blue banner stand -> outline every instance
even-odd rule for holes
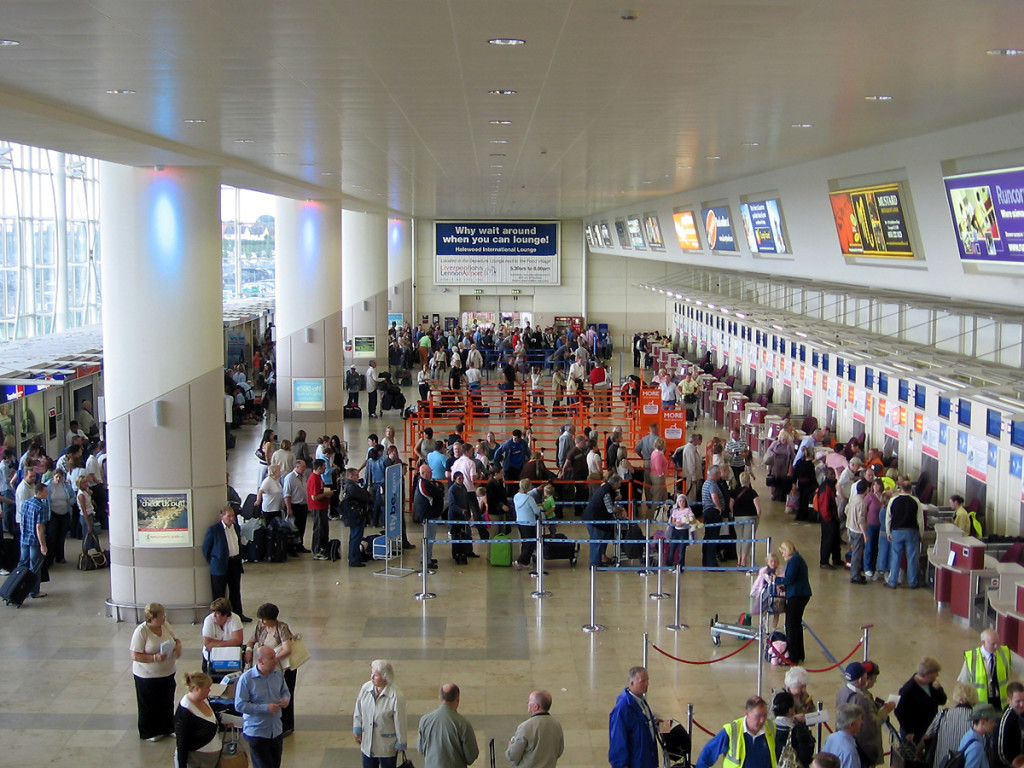
[[[402,474],[403,466],[396,463],[385,470],[384,494],[385,535],[373,540],[373,552],[374,560],[384,560],[384,568],[374,572],[374,576],[394,578],[403,578],[415,573],[415,569],[404,567],[404,558],[402,548],[402,514],[403,504]],[[397,558],[399,562],[399,567],[390,567],[390,562]]]

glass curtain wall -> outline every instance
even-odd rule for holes
[[[0,312],[0,340],[12,340],[99,323],[101,311],[98,187],[98,163],[90,158],[0,141]]]
[[[274,196],[249,190],[223,186],[221,197],[222,237],[222,287],[224,300],[248,297],[272,297],[275,293],[275,254],[276,250],[274,210]]]

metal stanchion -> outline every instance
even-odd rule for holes
[[[873,624],[866,624],[861,627],[863,632],[862,637],[862,661],[868,661],[869,657],[869,650],[870,630],[873,626]]]
[[[686,728],[688,733],[691,737],[691,744],[692,742],[692,738],[694,718],[693,719],[694,705],[691,703],[687,703],[687,726]]]
[[[657,569],[657,580],[656,591],[649,594],[649,599],[656,600],[666,599],[671,596],[663,590],[663,567],[659,566]]]
[[[539,518],[536,522],[536,535],[537,539],[536,548],[536,589],[531,593],[531,597],[536,598],[543,598],[551,595],[552,593],[544,589],[544,579],[545,573],[544,569],[543,540],[543,521]]]
[[[823,724],[820,720],[817,725],[817,744],[821,745],[823,743],[822,739],[823,735]],[[823,702],[819,700],[817,703],[817,711],[820,712],[823,710]]]
[[[689,627],[681,621],[680,613],[681,603],[681,566],[676,564],[675,571],[675,598],[674,605],[675,609],[674,616],[674,622],[665,628],[671,631],[685,631]]]
[[[651,520],[647,519],[645,522],[645,534],[644,557],[644,569],[638,571],[638,575],[642,577],[648,574],[648,569],[652,562],[651,533]]]
[[[607,627],[596,623],[596,577],[597,567],[592,565],[590,569],[590,620],[589,624],[583,625],[582,630],[588,633],[598,632],[603,630]]]
[[[421,591],[415,594],[415,598],[422,601],[435,598],[436,594],[428,591],[427,581],[429,572],[429,561],[427,551],[427,540],[426,527],[424,524],[424,531],[422,543],[421,558]]]
[[[643,635],[643,643],[642,662],[642,666],[646,668],[648,664],[649,635],[646,631]]]

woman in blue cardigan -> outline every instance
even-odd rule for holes
[[[780,545],[780,551],[786,562],[785,572],[781,582],[785,586],[786,602],[786,624],[787,646],[790,662],[795,665],[803,664],[805,658],[803,628],[802,624],[804,611],[812,595],[806,563],[792,542],[787,540]]]

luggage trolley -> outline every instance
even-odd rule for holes
[[[775,615],[775,600],[777,596],[773,582],[767,582],[757,596],[751,596],[751,612],[741,615],[739,623],[721,622],[717,613],[710,621],[710,630],[712,643],[717,647],[721,642],[720,636],[724,634],[746,640],[754,639],[760,635],[765,637],[769,637],[768,624],[771,617]],[[748,616],[751,620],[749,624],[742,620]],[[757,625],[753,621],[753,616],[757,616]]]

